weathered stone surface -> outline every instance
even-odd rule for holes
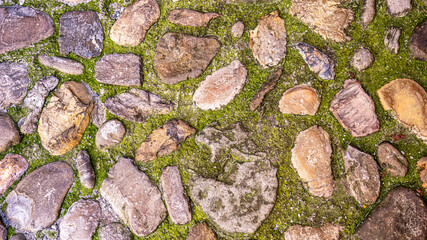
[[[138,170],[138,168],[132,164],[132,160],[124,158],[120,158],[118,162],[110,170],[108,176],[102,184],[100,191],[101,195],[111,204],[114,210],[125,224],[128,225],[133,233],[141,237],[146,236],[154,231],[157,227],[166,217],[166,209],[162,201],[160,192],[156,186],[152,183],[146,174]]]
[[[298,85],[291,88],[284,92],[281,99],[279,101],[279,108],[282,113],[286,114],[311,115],[315,115],[317,111],[320,104],[320,101],[314,88],[304,85]]]
[[[184,26],[201,27],[207,27],[210,20],[218,17],[222,15],[213,12],[205,13],[200,12],[188,9],[173,9],[169,14],[167,19],[172,23]]]
[[[61,57],[52,56],[48,56],[44,54],[38,56],[38,59],[40,63],[46,66],[71,75],[79,75],[83,74],[84,70],[84,65],[79,62],[74,60]]]
[[[242,21],[238,21],[234,23],[231,29],[231,33],[234,38],[238,38],[242,37],[243,33],[244,33],[245,27],[244,23]]]
[[[412,190],[402,187],[397,187],[389,192],[388,194],[379,204],[357,230],[356,229],[355,235],[362,240],[378,240],[386,238],[389,240],[399,240],[403,239],[420,240],[426,239],[427,235],[427,209],[422,199]]]
[[[374,204],[379,196],[380,190],[380,179],[378,171],[378,167],[376,162],[373,157],[349,145],[346,151],[344,158],[345,162],[345,166],[346,178],[343,183],[350,196],[354,197],[359,204]]]
[[[334,115],[338,121],[346,130],[350,132],[353,137],[362,137],[373,133],[379,130],[379,122],[375,110],[375,106],[371,97],[365,93],[360,83],[354,79],[349,79],[344,82],[343,89],[337,93],[332,101],[329,109]]]
[[[409,48],[411,52],[413,57],[419,60],[423,61],[427,61],[427,19],[425,19],[425,20],[417,25],[413,32],[411,40],[409,46]]]
[[[209,179],[194,175],[190,181],[190,188],[192,199],[196,204],[200,205],[210,220],[222,230],[228,233],[254,233],[269,214],[274,205],[276,198],[278,183],[276,176],[277,169],[266,162],[260,161],[235,164],[233,175],[232,173],[225,182],[218,181],[214,179]]]
[[[95,185],[95,172],[91,162],[90,157],[87,151],[85,150],[81,150],[78,154],[76,160],[76,166],[78,170],[79,174],[79,178],[82,185],[86,188],[92,189]]]
[[[386,0],[386,4],[387,10],[390,15],[394,17],[402,17],[409,13],[412,8],[411,1],[412,0]]]
[[[322,197],[328,198],[332,196],[335,186],[335,182],[332,175],[331,162],[332,149],[329,134],[319,126],[313,126],[299,133],[296,138],[292,152],[291,162],[301,179],[305,187],[312,195]]]
[[[376,10],[375,4],[375,0],[363,0],[362,13],[360,19],[361,24],[366,27],[367,26],[372,22],[375,16]]]
[[[384,142],[383,144],[382,142],[378,148],[377,154],[378,156],[378,161],[382,169],[391,176],[394,177],[404,177],[406,174],[408,170],[408,166],[409,164],[407,160],[403,154],[396,148],[392,145],[390,143]]]
[[[38,168],[23,178],[15,188],[6,198],[7,205],[6,212],[6,216],[12,225],[21,231],[37,232],[53,224],[56,220],[64,198],[73,182],[73,170],[66,162],[53,162]]]
[[[273,2],[277,0],[225,0],[227,4],[228,3],[230,4],[251,3],[264,3]]]
[[[427,191],[427,157],[422,157],[424,158],[419,159],[417,163],[417,167],[419,172],[421,184],[425,191]]]
[[[0,54],[23,48],[52,36],[55,30],[54,22],[46,13],[30,8],[17,5],[12,6],[0,6],[0,33],[1,31],[0,40]]]
[[[91,122],[96,126],[97,126],[99,129],[102,125],[106,120],[106,108],[104,104],[99,98],[100,97],[95,95],[94,98],[95,105],[91,117]]]
[[[130,121],[141,122],[145,121],[150,115],[155,114],[166,114],[173,110],[174,104],[167,101],[163,99],[159,96],[142,90],[136,89],[131,89],[129,92],[123,93],[116,96],[108,98],[105,104],[106,107],[111,113]]]
[[[70,11],[63,14],[60,19],[60,25],[58,42],[60,47],[60,53],[66,55],[72,52],[77,55],[88,59],[100,56],[103,49],[104,34],[102,25],[97,13],[94,11]]]
[[[25,158],[20,155],[16,154],[7,154],[0,162],[0,195],[4,193],[11,185],[23,175],[28,168],[28,163]]]
[[[39,121],[38,130],[43,147],[53,155],[63,155],[71,150],[80,143],[83,134],[90,121],[90,116],[94,106],[94,102],[86,86],[82,83],[70,81],[65,83],[55,92],[47,106],[44,108]]]
[[[25,134],[32,134],[36,132],[37,128],[37,123],[39,119],[46,98],[49,94],[57,85],[59,81],[56,77],[52,76],[48,76],[40,79],[30,91],[24,101],[23,107],[24,107],[29,111],[28,115],[22,118],[18,123],[20,127],[21,132]]]
[[[67,212],[62,219],[59,225],[60,240],[91,240],[93,235],[97,229],[100,219],[101,213],[101,209],[98,202],[93,200],[85,200],[81,199],[71,205]]]
[[[0,240],[7,240],[7,229],[4,225],[4,224],[0,218]]]
[[[331,224],[332,223],[327,223],[321,227],[315,227],[296,225],[289,227],[286,231],[284,235],[284,240],[304,240],[302,239],[309,240],[339,240],[340,234],[340,226]]]
[[[349,26],[353,19],[353,13],[351,10],[339,7],[338,6],[342,2],[339,0],[292,0],[292,5],[289,11],[293,15],[309,26],[314,31],[326,39],[338,42],[343,42],[352,39],[343,31]]]
[[[174,119],[169,121],[163,125],[154,130],[145,140],[136,151],[135,156],[135,160],[144,162],[151,161],[159,157],[167,155],[178,149],[181,144],[186,140],[186,138],[194,134],[197,131],[184,121]]]
[[[264,68],[268,67],[275,66],[286,56],[286,31],[285,24],[283,19],[279,17],[279,11],[275,11],[265,15],[260,19],[259,19],[257,27],[253,30],[250,31],[250,47],[254,56],[258,61]]]
[[[334,79],[335,75],[334,68],[334,63],[332,59],[331,59],[325,54],[320,51],[314,47],[308,44],[301,42],[297,42],[292,45],[299,51],[302,56],[304,60],[308,65],[310,70],[317,74],[321,78],[326,80],[330,80]]]
[[[95,67],[95,77],[98,82],[106,84],[111,84],[121,86],[140,86],[142,78],[142,61],[140,57],[134,54],[113,54],[104,55],[96,64]]]
[[[24,98],[27,93],[28,87],[31,82],[28,76],[28,71],[27,67],[23,64],[13,63],[8,62],[0,63],[0,110],[5,110],[9,107],[16,104],[20,104]]]
[[[26,240],[26,238],[24,234],[20,233],[19,233],[15,235],[10,238],[10,240]]]
[[[190,229],[189,234],[188,232],[187,240],[217,240],[217,239],[214,232],[206,223],[207,222],[201,222],[199,223]]]
[[[416,82],[409,79],[396,79],[380,88],[377,92],[384,110],[393,110],[398,120],[415,131],[421,139],[422,138],[427,143],[427,92]]]
[[[20,143],[21,138],[18,131],[17,127],[15,123],[11,117],[5,113],[0,112],[0,132],[3,134],[0,134],[0,152],[4,152],[10,148],[11,147]]]
[[[120,223],[113,223],[107,225],[103,227],[99,230],[99,240],[132,240],[132,235],[130,231],[124,226]]]
[[[232,101],[236,95],[240,93],[243,88],[245,84],[247,75],[247,70],[237,59],[229,65],[221,68],[216,71],[210,75],[206,77],[206,80],[201,83],[198,89],[194,92],[193,100],[200,109],[205,110],[213,110],[218,109]]]
[[[80,3],[89,1],[87,0],[59,0],[61,1],[68,4],[72,6],[77,4]]]
[[[136,0],[133,4],[126,8],[124,10],[119,17],[112,27],[110,33],[110,37],[116,44],[129,47],[134,47],[140,44],[144,39],[145,35],[148,30],[157,20],[160,16],[160,9],[158,3],[154,0]]]
[[[374,60],[374,56],[373,55],[368,49],[362,48],[355,52],[351,61],[351,64],[356,70],[361,71],[362,71],[371,66]]]
[[[217,39],[210,37],[198,37],[175,33],[166,33],[159,41],[157,45],[154,61],[154,68],[161,81],[168,84],[174,84],[188,79],[189,78],[196,78],[201,75],[218,52],[220,48],[220,43]]]
[[[123,139],[125,135],[126,131],[126,129],[123,124],[119,121],[115,119],[106,122],[99,128],[97,134],[96,133],[95,143],[98,149],[102,151],[104,151],[110,148],[117,146]]]
[[[388,29],[387,30],[385,34],[384,41],[384,42],[386,49],[391,53],[398,54],[400,46],[399,43],[399,39],[401,34],[401,30],[400,28],[392,27]]]
[[[268,75],[267,80],[261,86],[257,92],[251,100],[250,105],[250,109],[251,111],[255,111],[262,103],[266,94],[267,94],[272,90],[274,89],[282,73],[282,69],[278,68],[277,70]]]

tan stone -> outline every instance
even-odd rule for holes
[[[315,89],[312,88],[305,85],[299,85],[287,90],[282,96],[279,102],[279,108],[282,113],[286,114],[311,115],[315,115],[318,109],[320,103]]]
[[[217,239],[214,232],[205,222],[200,222],[202,223],[199,223],[190,229],[187,239],[188,240],[215,240]]]
[[[285,240],[304,240],[302,239],[309,240],[337,240],[339,239],[341,227],[327,222],[324,226],[320,227],[315,227],[296,225],[292,226],[288,228],[284,235]]]
[[[167,19],[171,22],[180,25],[184,26],[201,27],[207,27],[211,19],[218,17],[222,15],[212,12],[204,13],[188,9],[173,9],[169,14]]]
[[[425,191],[427,191],[427,157],[422,157],[424,158],[419,159],[417,163],[417,167],[419,171],[420,180],[423,188],[424,188]]]
[[[377,151],[378,161],[382,169],[393,177],[404,177],[408,170],[408,162],[405,156],[395,147],[389,143],[385,142],[380,144]]]

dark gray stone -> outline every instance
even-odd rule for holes
[[[334,68],[334,62],[325,54],[320,51],[314,47],[308,44],[301,42],[294,43],[294,47],[298,49],[299,52],[302,56],[304,60],[309,66],[310,70],[317,74],[321,78],[326,80],[330,80],[334,79],[335,75]]]
[[[134,54],[109,54],[104,56],[95,64],[95,77],[98,82],[106,84],[111,84],[121,86],[141,86],[142,76],[142,61],[140,57]]]
[[[3,134],[0,134],[0,153],[4,152],[13,146],[19,144],[21,138],[18,131],[16,124],[13,120],[8,114],[0,112],[0,132]]]
[[[411,52],[413,57],[419,60],[423,61],[427,61],[427,19],[423,20],[425,21],[419,23],[414,30],[410,43],[409,48]]]
[[[13,63],[8,62],[0,63],[0,110],[5,110],[9,107],[13,105],[17,105],[21,103],[27,93],[29,84],[32,83],[28,77],[28,71],[27,67],[23,64]]]

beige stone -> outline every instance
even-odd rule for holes
[[[310,115],[315,115],[318,109],[320,103],[315,89],[312,88],[305,85],[299,85],[287,90],[282,96],[279,102],[279,108],[282,113],[287,114]]]
[[[426,192],[427,190],[427,157],[422,157],[424,158],[419,159],[417,163],[417,167],[419,172],[420,179],[422,186]]]
[[[171,22],[180,25],[184,26],[199,27],[207,27],[211,19],[218,17],[222,15],[212,12],[204,13],[188,9],[173,9],[169,14],[167,19]]]

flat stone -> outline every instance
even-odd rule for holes
[[[106,84],[111,84],[121,86],[141,86],[142,76],[142,61],[140,57],[134,54],[118,54],[109,54],[105,55],[96,63],[95,68],[95,77],[98,82]]]
[[[44,54],[38,56],[38,59],[40,63],[46,66],[71,75],[79,75],[83,74],[84,70],[84,65],[79,62],[71,59],[60,57],[52,56],[48,56]]]
[[[389,52],[394,54],[398,54],[400,46],[399,44],[399,40],[401,33],[401,29],[399,28],[392,27],[388,29],[387,30],[385,34],[384,43],[386,48]]]
[[[11,240],[26,240],[26,238],[24,234],[20,233],[19,233],[15,235],[14,235],[9,239]],[[6,240],[6,238],[4,239]]]
[[[387,10],[390,15],[394,17],[402,17],[406,15],[412,10],[411,0],[386,0],[386,4]]]
[[[399,240],[403,239],[420,240],[426,239],[427,235],[427,210],[425,204],[421,198],[417,196],[416,192],[403,187],[397,187],[389,192],[388,194],[378,205],[365,220],[355,232],[355,236],[362,240],[375,239],[384,239],[385,235],[388,240]]]
[[[100,228],[99,233],[99,240],[132,240],[132,235],[130,231],[123,225],[120,223],[112,223]]]
[[[8,114],[0,112],[0,132],[2,132],[2,134],[0,134],[0,153],[3,152],[7,151],[10,147],[14,146],[20,143],[21,138],[17,127],[15,122],[13,120]]]
[[[90,157],[87,151],[85,150],[81,150],[78,154],[76,160],[76,166],[79,174],[79,178],[82,185],[86,188],[90,189],[94,188],[95,184],[95,172],[91,162]]]
[[[315,196],[328,198],[332,196],[335,186],[335,182],[332,175],[331,162],[332,149],[329,134],[319,126],[313,126],[299,133],[296,138],[292,152],[291,162],[301,179],[305,187],[311,194]]]
[[[46,98],[49,94],[57,85],[59,81],[56,77],[52,76],[48,76],[40,79],[30,91],[24,101],[23,107],[26,108],[29,113],[24,117],[19,120],[18,124],[22,133],[25,134],[32,134],[36,132],[37,128],[37,123],[39,120],[40,115],[45,102]]]
[[[367,27],[373,20],[375,16],[376,11],[375,0],[363,0],[362,11],[360,19],[360,22],[362,26]]]
[[[412,36],[409,46],[409,48],[412,54],[412,56],[418,60],[423,61],[427,61],[427,19],[422,22],[419,23],[414,30]]]
[[[305,85],[298,85],[291,88],[284,92],[279,102],[279,111],[285,114],[310,115],[315,115],[318,109],[320,102],[315,89]]]
[[[343,184],[350,196],[354,197],[359,204],[374,204],[379,196],[380,192],[380,179],[378,171],[378,167],[376,162],[373,157],[349,145],[344,156],[345,164],[346,179],[343,182]]]
[[[101,195],[111,204],[113,209],[119,216],[124,223],[129,226],[133,233],[140,237],[146,236],[155,231],[157,227],[165,218],[167,214],[166,209],[161,198],[161,194],[159,190],[150,180],[146,174],[138,170],[138,168],[132,164],[132,160],[128,159],[122,157],[110,170],[107,178],[103,182],[100,191]]]
[[[354,79],[349,79],[344,82],[343,89],[337,93],[332,101],[329,109],[334,115],[338,121],[346,130],[350,132],[353,137],[362,137],[373,133],[379,130],[379,122],[375,110],[375,106],[372,99],[363,89],[360,83]]]
[[[382,169],[393,177],[403,177],[407,174],[409,164],[406,158],[399,150],[389,143],[385,142],[380,144],[377,151],[378,161]]]
[[[181,176],[179,170],[176,166],[167,166],[163,171],[161,176],[161,180],[163,192],[164,197],[167,208],[172,221],[176,224],[188,224],[191,220],[191,211],[184,187],[183,186]]]
[[[206,223],[207,222],[200,222],[190,229],[187,238],[187,240],[217,240],[216,236],[214,232]]]
[[[0,110],[5,110],[9,107],[13,105],[17,105],[21,103],[27,93],[29,84],[32,83],[28,77],[28,71],[27,67],[23,64],[13,63],[8,62],[0,63]]]
[[[0,162],[0,195],[2,194],[16,181],[27,171],[29,165],[25,158],[20,155],[16,154],[7,154]]]
[[[189,124],[184,121],[174,119],[169,121],[163,125],[154,130],[145,140],[136,151],[135,156],[135,160],[138,161],[146,162],[154,160],[159,157],[167,155],[175,151],[185,140],[196,132],[196,129],[192,128]]]
[[[188,79],[189,78],[197,78],[203,73],[220,49],[220,43],[217,39],[210,37],[197,37],[189,35],[174,33],[167,33],[158,42],[154,59],[154,67],[157,74],[161,81],[167,84],[174,84]]]
[[[326,224],[320,227],[315,227],[296,225],[290,226],[286,231],[284,235],[284,240],[304,240],[302,239],[311,240],[340,240],[340,233],[341,227],[330,223],[326,223]]]
[[[105,105],[109,112],[120,117],[130,121],[140,122],[144,122],[150,115],[155,114],[167,114],[173,110],[174,104],[161,98],[160,96],[138,89],[131,89],[129,92],[123,93],[116,96],[108,98]]]
[[[157,21],[160,16],[160,9],[158,3],[154,0],[136,0],[128,7],[124,9],[120,16],[117,20],[112,27],[110,31],[110,37],[116,44],[128,47],[135,47],[141,43],[144,39],[147,31]]]
[[[97,13],[94,11],[72,11],[63,13],[60,19],[60,23],[59,36],[58,40],[61,54],[66,55],[71,52],[77,55],[87,59],[100,56],[104,46],[104,33],[102,25]]]
[[[286,56],[286,32],[285,23],[283,19],[279,17],[279,11],[275,11],[265,15],[260,19],[259,19],[257,27],[253,30],[250,31],[250,47],[254,56],[257,60],[264,68],[268,67],[275,66]]]
[[[419,172],[420,179],[422,186],[426,192],[427,190],[427,157],[422,157],[424,158],[419,159],[417,163],[417,167]]]
[[[334,67],[334,63],[332,59],[331,59],[325,54],[320,51],[314,47],[308,44],[301,42],[297,42],[292,45],[299,51],[302,56],[304,60],[308,65],[310,70],[317,74],[321,78],[327,80],[333,80],[335,77]]]
[[[55,28],[53,20],[45,13],[34,9],[17,5],[11,6],[0,6],[0,30],[1,34],[0,49],[0,54],[23,48],[43,40],[53,35]]]
[[[84,132],[90,121],[90,116],[94,106],[94,102],[90,93],[86,86],[82,83],[71,81],[65,83],[56,91],[55,91],[49,102],[42,112],[38,127],[38,131],[43,147],[53,155],[63,155],[71,150],[80,143]]]
[[[119,121],[115,119],[106,122],[99,128],[95,138],[95,143],[98,149],[102,151],[104,151],[110,148],[117,146],[123,139],[125,135],[126,131],[126,129],[124,125]]]
[[[100,97],[95,95],[94,98],[95,104],[94,109],[91,116],[91,121],[93,124],[99,128],[103,125],[102,124],[106,121],[106,108],[104,104],[99,98]]]
[[[231,29],[231,33],[234,38],[241,38],[244,32],[245,28],[245,26],[243,22],[242,21],[238,21],[234,23]]]
[[[380,88],[377,92],[381,103],[385,111],[391,110],[399,121],[416,132],[420,138],[427,144],[427,92],[416,82],[409,79],[396,79]]]
[[[361,71],[362,71],[371,66],[374,60],[374,56],[373,55],[368,49],[362,48],[355,52],[351,61],[351,64],[356,70]]]
[[[264,99],[264,98],[268,93],[274,89],[277,84],[278,80],[279,80],[282,73],[282,69],[278,68],[277,70],[268,75],[267,79],[261,86],[258,90],[257,92],[251,100],[250,105],[250,109],[251,111],[255,111],[262,103]]]
[[[16,228],[20,231],[25,231],[36,232],[48,227],[56,221],[65,196],[74,181],[73,174],[73,170],[66,162],[54,162],[42,166],[33,171],[22,179],[15,188],[6,198],[7,206],[5,213],[12,226]]]
[[[209,22],[214,18],[220,17],[222,15],[212,12],[204,13],[188,9],[173,9],[169,14],[167,18],[172,23],[184,26],[199,27],[207,27]]]
[[[193,100],[196,104],[196,106],[203,110],[213,110],[218,109],[232,101],[236,95],[240,93],[243,88],[245,84],[247,75],[247,70],[237,59],[229,65],[221,68],[216,71],[210,75],[206,77],[206,80],[201,83],[198,89],[194,92]]]
[[[322,36],[323,38],[337,42],[342,42],[352,40],[344,31],[347,27],[349,27],[353,19],[354,14],[351,10],[339,7],[341,0],[292,0],[292,5],[289,11],[291,14],[306,24],[314,31]]]

